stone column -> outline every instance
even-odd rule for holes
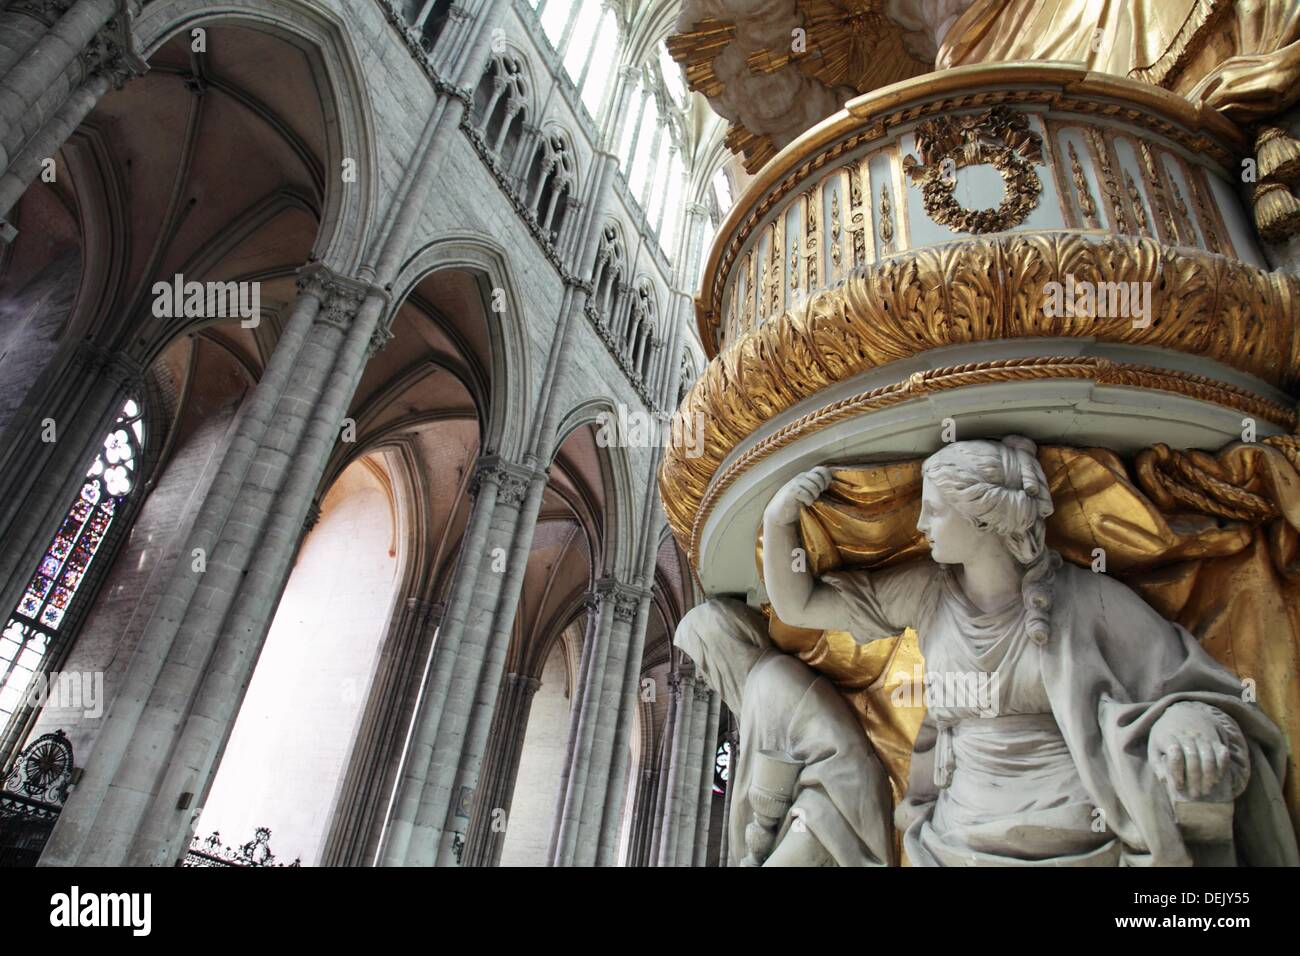
[[[560,230],[560,236],[556,244],[556,250],[566,263],[572,263],[575,257],[578,244],[582,234],[581,224],[584,220],[584,202],[570,192],[567,200],[565,217]]]
[[[38,2],[13,2],[0,9],[0,77],[4,77],[35,45],[50,29],[71,5],[72,0],[38,0]]]
[[[126,57],[118,48],[106,44],[94,47],[85,57],[88,63],[87,77],[83,83],[72,91],[54,113],[27,138],[25,143],[13,158],[0,180],[0,218],[7,216],[17,203],[27,188],[42,171],[45,160],[53,157],[80,125],[110,88],[121,88],[127,79],[144,71],[144,66],[138,59]]]
[[[601,580],[589,598],[589,627],[583,650],[576,693],[578,705],[572,710],[565,763],[551,839],[550,865],[581,865],[584,857],[594,858],[596,837],[592,831],[592,817],[603,811],[603,798],[598,805],[591,791],[600,789],[609,770],[609,736],[612,728],[600,726],[612,717],[608,704],[615,702],[617,690],[610,673],[616,669],[621,677],[621,662],[626,651],[629,593],[625,585],[609,577]]]
[[[710,690],[708,697],[708,709],[701,741],[702,759],[699,769],[698,800],[692,865],[703,868],[706,864],[713,798],[713,783],[720,713],[720,696]]]
[[[445,612],[416,721],[415,733],[404,759],[404,770],[379,857],[383,865],[433,865],[451,808],[452,784],[478,682],[478,666],[483,659],[462,648],[468,634],[488,634],[504,572],[508,570],[505,561],[527,478],[520,468],[494,455],[481,458],[470,491],[474,500]],[[468,804],[461,807],[468,822]]]
[[[652,815],[654,807],[659,775],[655,763],[657,754],[648,754],[646,764],[639,769],[634,801],[626,862],[627,866],[644,866],[648,835],[653,829]]]
[[[507,172],[519,198],[527,203],[532,203],[534,198],[527,193],[528,185],[527,180],[531,165],[531,161],[538,147],[540,127],[525,120],[522,124],[521,136],[515,155]]]
[[[683,239],[678,254],[681,267],[679,271],[680,287],[689,289],[698,287],[700,271],[702,265],[700,246],[703,228],[708,221],[709,211],[706,205],[696,202],[687,203]]]
[[[638,699],[635,681],[629,688],[627,677],[629,670],[639,673],[644,637],[644,624],[638,613],[639,607],[649,600],[649,593],[638,587],[627,587],[615,598],[614,621],[603,689],[599,701],[599,712],[594,721],[594,732],[583,798],[575,861],[579,865],[611,866],[616,865],[624,817],[622,806],[627,794],[630,732]]]
[[[688,774],[689,748],[695,703],[695,676],[691,670],[670,679],[670,687],[674,697],[674,724],[667,755],[667,767],[660,770],[665,777],[663,802],[659,838],[655,860],[656,866],[675,866],[677,834],[684,811],[684,777]]]
[[[430,56],[437,70],[444,72],[450,71],[466,52],[466,47],[471,38],[470,29],[473,23],[476,10],[482,4],[476,3],[453,3],[448,10],[448,20]],[[426,4],[430,9],[432,5]]]
[[[730,746],[728,769],[728,777],[724,800],[719,859],[719,867],[728,867],[731,811],[734,789],[732,782],[732,776],[739,759],[739,731],[733,728],[725,737]]]
[[[659,866],[659,854],[667,811],[669,769],[674,741],[680,691],[680,686],[675,676],[669,675],[668,682],[669,702],[655,770],[655,792],[645,844],[641,852],[640,866]]]
[[[43,9],[53,25],[0,76],[0,174],[8,171],[13,154],[38,129],[42,127],[67,96],[68,92],[84,78],[73,66],[78,58],[90,51],[89,65],[101,53],[93,48],[110,53],[130,50],[129,18],[139,6],[138,2],[123,4],[118,0],[78,0],[70,4],[56,0]]]
[[[206,790],[256,660],[314,494],[364,362],[383,336],[376,336],[382,293],[316,265],[302,271],[298,298],[263,377],[243,408],[230,444],[190,532],[183,560],[170,578],[136,650],[81,783],[69,801],[43,856],[42,864],[171,865],[188,842],[193,813]]]
[[[523,674],[505,674],[497,705],[487,753],[484,760],[461,863],[470,866],[495,866],[499,862],[503,848],[503,836],[509,825],[509,816],[533,698],[542,684],[538,678]]]
[[[642,100],[637,105],[636,112],[628,113],[632,107],[632,97],[641,74],[639,67],[627,66],[620,69],[618,74],[619,84],[616,95],[610,98],[610,113],[603,121],[603,125],[606,130],[607,148],[612,152],[618,149],[621,139],[621,122],[639,123],[641,106],[644,102],[644,90]]]
[[[513,517],[505,569],[498,588],[476,588],[479,594],[493,596],[490,615],[484,617],[485,626],[468,632],[458,654],[458,664],[474,683],[468,713],[454,712],[454,735],[463,726],[463,737],[457,749],[449,749],[439,782],[451,782],[447,792],[458,801],[470,801],[471,809],[477,798],[480,772],[485,755],[524,579],[532,549],[533,537],[548,477],[545,471],[523,466],[506,503]],[[444,833],[437,860],[440,865],[452,865],[452,837]],[[552,422],[542,427],[553,429]]]
[[[322,859],[323,866],[362,866],[372,864],[380,825],[398,775],[402,746],[417,702],[423,667],[445,611],[445,604],[410,596],[402,603],[401,611],[384,642],[383,655],[376,668],[372,694],[353,751],[362,758],[351,762],[344,780]]]
[[[694,858],[694,848],[699,807],[699,779],[703,764],[704,738],[709,719],[711,691],[703,681],[697,679],[692,689],[694,697],[689,728],[689,737],[683,749],[685,756],[685,767],[678,780],[681,791],[679,795],[680,811],[674,821],[674,846],[672,866],[691,866]]]

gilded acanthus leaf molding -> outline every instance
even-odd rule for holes
[[[813,294],[799,310],[778,315],[734,341],[705,370],[679,409],[660,479],[666,514],[683,544],[703,522],[705,497],[720,488],[715,478],[723,460],[761,425],[830,385],[878,367],[944,346],[1003,339],[1071,337],[1169,349],[1210,358],[1284,389],[1295,388],[1300,370],[1300,338],[1294,330],[1300,298],[1300,278],[1264,271],[1235,260],[1134,237],[1090,237],[1064,232],[974,238],[891,256],[856,271],[840,286]],[[1044,363],[928,374],[916,387],[955,388],[994,378],[1071,377],[1178,393],[1243,411],[1293,430],[1296,418],[1294,410],[1211,380],[1155,368],[1141,369],[1090,360],[1059,359]],[[1141,328],[1125,317],[1046,316],[1044,285],[1069,277],[1078,283],[1151,283],[1151,321]],[[839,410],[841,414],[857,414],[916,396],[892,385]],[[821,410],[767,438],[787,441],[829,423]],[[684,428],[698,417],[704,426],[704,454],[690,458]]]

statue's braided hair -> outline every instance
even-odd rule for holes
[[[1037,459],[1035,442],[1023,436],[1006,436],[1001,442],[981,440],[954,442],[929,457],[922,466],[923,475],[935,485],[945,500],[980,527],[998,534],[1012,555],[1024,568],[1022,595],[1027,613],[1027,628],[1030,638],[1041,644],[1047,640],[1050,628],[1053,577],[1062,559],[1045,545],[1045,519],[1054,512],[1046,477]]]

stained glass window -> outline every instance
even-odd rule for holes
[[[0,728],[21,704],[33,676],[61,628],[116,515],[136,484],[136,470],[144,435],[139,405],[128,399],[87,474],[86,479],[0,636]]]
[[[713,792],[719,795],[725,794],[730,769],[731,755],[731,743],[725,739],[718,746],[715,757],[715,770]]]

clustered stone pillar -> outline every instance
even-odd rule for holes
[[[257,659],[319,481],[366,360],[388,335],[379,319],[387,304],[387,293],[314,264],[300,273],[299,293],[262,380],[242,409],[234,436],[187,539],[186,549],[141,637],[84,776],[68,802],[42,857],[42,865],[169,865],[183,854],[200,800],[205,795]]]
[[[625,680],[630,666],[639,669],[640,647],[634,636],[638,608],[645,594],[642,589],[604,578],[593,593],[594,605],[580,663],[577,706],[572,711],[565,764],[551,838],[550,861],[552,865],[612,865],[617,852],[617,836],[621,822],[619,810],[626,778],[625,744],[620,748],[621,711],[635,702],[635,689],[629,699]],[[614,841],[605,839],[612,832]]]
[[[533,699],[542,682],[538,678],[524,674],[510,673],[503,680],[495,712],[487,753],[484,758],[461,863],[470,866],[494,866],[499,862],[504,846],[503,838],[508,825],[516,777],[521,763],[523,746]]]
[[[322,866],[361,866],[373,863],[377,833],[396,781],[402,748],[412,713],[417,705],[423,667],[445,611],[445,604],[410,596],[401,603],[401,611],[389,629],[371,687],[382,689],[371,694],[353,751],[361,757],[348,767],[336,805],[338,812],[331,826],[321,861]],[[419,582],[420,589],[429,585]]]
[[[526,567],[527,547],[521,562],[514,546],[525,501],[533,512],[540,506],[540,492],[530,493],[535,484],[545,485],[545,475],[490,455],[481,460],[471,490],[474,500],[430,670],[380,859],[386,865],[434,865],[446,838],[446,853],[455,854],[468,824],[473,785],[460,784],[467,792],[461,793],[456,786],[469,757],[475,777],[483,753],[465,750],[476,741],[475,719],[490,721],[502,674],[491,667],[498,651],[503,662],[505,649],[491,647],[500,600],[516,601]],[[474,706],[485,686],[491,686],[492,700],[485,708]],[[531,544],[531,525],[526,536]]]
[[[729,825],[734,792],[732,781],[735,768],[738,764],[739,758],[739,731],[734,728],[724,736],[729,746],[728,771],[723,808],[719,858],[718,863],[719,867],[728,867],[730,830]]]
[[[48,0],[39,10],[30,5],[12,5],[5,13],[4,25],[13,27],[12,42],[1,54],[10,65],[0,75],[0,218],[7,216],[32,181],[109,89],[121,86],[131,76],[145,72],[145,64],[135,53],[130,30],[132,17],[139,6],[138,0],[124,3],[119,0]]]
[[[690,672],[676,679],[674,690],[675,719],[668,754],[669,760],[657,850],[657,866],[682,866],[703,865],[706,850],[711,793],[719,708],[715,694]]]

